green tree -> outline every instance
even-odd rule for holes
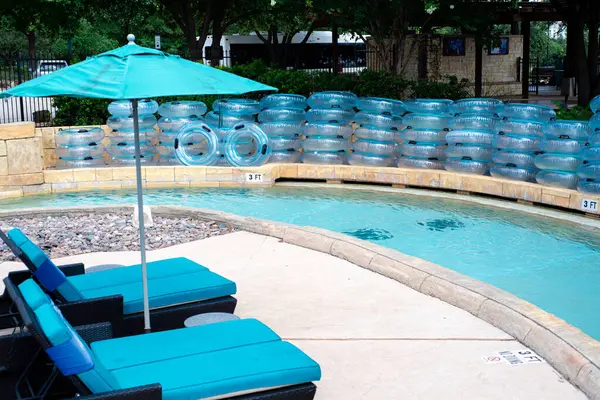
[[[545,22],[534,22],[531,27],[531,45],[530,50],[532,58],[537,58],[542,66],[555,66],[561,64],[563,59],[566,54],[566,41],[561,35],[557,38],[551,37],[550,32],[551,23]]]
[[[83,0],[3,0],[0,4],[0,15],[4,16],[11,24],[14,28],[14,30],[25,35],[27,39],[29,56],[30,60],[36,59],[36,37],[37,33],[43,31],[50,35],[54,35],[60,31],[75,30],[79,21],[79,17],[85,8]]]
[[[259,0],[255,3],[257,10],[250,17],[236,26],[239,30],[254,32],[267,48],[271,65],[285,67],[294,55],[294,61],[298,64],[300,52],[291,55],[290,46],[293,38],[298,32],[306,31],[300,45],[305,44],[316,27],[316,16],[310,12],[305,0],[295,0],[271,5],[271,0]]]
[[[6,17],[0,17],[0,56],[6,60],[23,49],[27,47],[27,41],[25,35],[19,32],[17,32],[13,29],[11,21]]]
[[[120,42],[107,36],[106,33],[85,19],[82,19],[74,32],[64,36],[60,35],[58,39],[53,43],[52,50],[55,54],[65,55],[69,53],[69,41],[71,41],[72,51],[72,55],[75,59],[84,60],[86,57],[114,49]]]
[[[211,6],[214,0],[157,0],[163,9],[170,14],[171,19],[176,23],[184,36],[187,47],[187,52],[192,59],[201,59],[202,55],[202,49],[210,30],[211,16]]]
[[[575,77],[578,84],[578,105],[587,106],[594,95],[600,92],[600,75],[597,70],[599,47],[600,3],[596,0],[549,0],[567,25],[567,61],[565,67],[565,77]],[[587,28],[588,34],[587,47],[585,32]]]

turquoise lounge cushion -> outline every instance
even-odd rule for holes
[[[142,276],[141,264],[135,265],[69,277],[69,281],[73,283],[79,290],[85,291],[110,287],[116,285],[121,285],[129,283],[136,283],[141,282]],[[147,264],[147,271],[149,280],[162,278],[177,275],[188,274],[207,270],[207,268],[188,259],[182,257],[149,262]]]
[[[72,333],[70,326],[65,320],[64,318],[56,308],[53,303],[50,303],[39,306],[34,312],[40,326],[44,334],[50,343],[54,346],[56,346],[70,340]],[[22,290],[23,283],[18,287]]]
[[[120,369],[160,361],[243,346],[251,344],[280,341],[280,337],[264,324],[254,319],[242,319],[187,328],[108,340],[92,343],[91,347],[94,353],[108,370]]]
[[[69,341],[73,340],[80,344],[75,348],[84,353],[81,357],[73,357],[73,354],[66,353],[65,358],[78,361],[83,357],[90,357],[92,362],[91,369],[76,374],[86,386],[94,393],[98,393],[110,391],[118,389],[118,384],[111,373],[96,358],[87,345],[68,323],[53,303],[42,305],[34,312],[42,331],[55,350]],[[67,364],[63,359],[62,364]],[[51,350],[47,350],[49,355]],[[71,351],[74,347],[70,347]]]
[[[32,261],[36,268],[38,268],[45,262],[49,259],[45,253],[36,245],[32,242],[29,239],[19,228],[14,228],[8,231],[8,237],[20,248],[22,252],[26,254],[31,261]]]
[[[121,389],[160,382],[163,390],[163,399],[176,400],[197,399],[248,390],[263,389],[304,383],[319,380],[321,375],[319,365],[295,346],[287,342],[275,341],[176,358],[127,368],[116,369],[111,371]]]
[[[58,292],[66,301],[71,302],[83,300],[83,296],[71,282],[67,278],[62,284],[57,287]]]
[[[23,232],[16,228],[9,231],[8,235],[11,239],[31,261],[36,269],[36,271],[32,271],[36,278],[44,287],[48,292],[54,292],[56,289],[66,301],[75,301],[83,299],[81,295],[66,279],[65,275],[39,247],[28,239]]]
[[[25,300],[31,309],[35,311],[39,307],[44,304],[49,304],[50,300],[46,294],[43,291],[32,279],[28,279],[19,285],[19,289]]]
[[[21,247],[25,242],[29,241],[28,237],[19,229],[17,228],[13,228],[8,231],[8,237],[14,242],[16,246]]]
[[[153,279],[148,282],[149,304],[151,309],[221,297],[235,294],[236,290],[235,283],[206,269],[195,273],[176,275]],[[114,281],[113,286],[89,290],[82,290],[78,287],[76,281],[67,278],[81,293],[84,299],[89,299],[122,294],[124,301],[124,314],[130,314],[143,311],[143,295],[141,279],[134,283],[120,284]]]

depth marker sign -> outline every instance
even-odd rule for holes
[[[494,364],[503,362],[512,366],[545,363],[543,359],[532,351],[527,349],[517,351],[500,351],[488,356],[482,357],[485,362],[489,364]]]

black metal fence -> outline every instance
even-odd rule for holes
[[[331,45],[317,45],[298,47],[290,45],[283,54],[271,55],[266,45],[232,45],[232,49],[227,51],[221,50],[219,65],[229,67],[246,64],[257,60],[261,60],[268,64],[279,65],[281,69],[294,70],[301,70],[319,72],[334,72],[334,66]],[[362,45],[339,45],[338,54],[337,73],[358,73],[366,69],[378,70],[385,69],[384,63],[377,52]],[[211,49],[206,47],[204,61],[210,64]]]
[[[540,84],[544,84],[544,82],[541,82],[540,76],[539,59],[532,59],[530,65],[529,80],[530,78],[529,85],[529,93],[539,94]]]
[[[67,66],[68,62],[65,58],[55,54],[45,54],[37,53],[34,58],[24,54],[17,54],[10,56],[4,56],[0,57],[0,91],[4,91],[29,80],[49,73]],[[51,126],[55,113],[55,109],[51,98],[27,98],[17,97],[15,98],[0,99],[0,123],[5,123],[27,121],[35,122],[37,127],[46,126]]]

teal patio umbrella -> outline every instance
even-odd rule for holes
[[[131,100],[136,152],[136,168],[138,209],[144,305],[145,330],[150,331],[150,326],[144,226],[138,114],[138,100],[156,97],[194,95],[236,95],[259,91],[276,91],[277,89],[233,74],[154,49],[146,48],[136,45],[134,35],[128,35],[128,45],[89,58],[82,62],[37,78],[0,93],[0,97],[44,97],[61,96],[118,100]]]

